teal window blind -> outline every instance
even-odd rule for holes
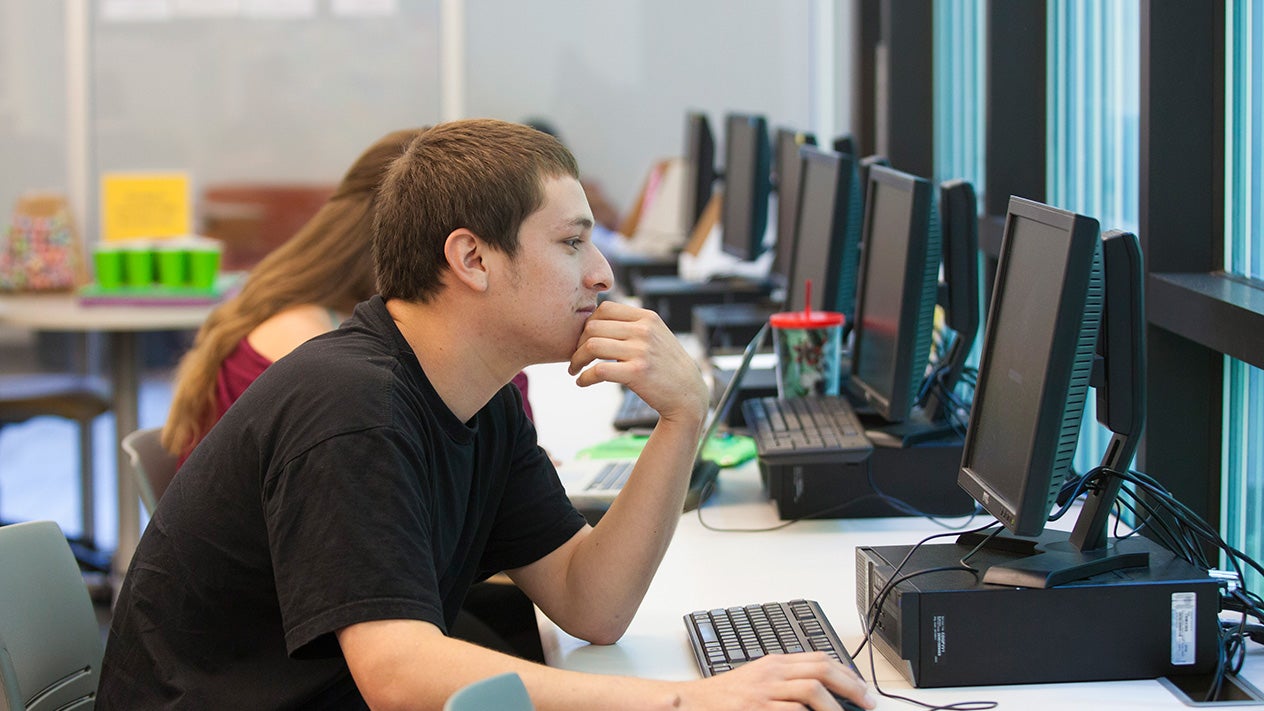
[[[1226,54],[1226,190],[1226,235],[1225,268],[1229,272],[1257,279],[1264,278],[1264,241],[1261,237],[1262,201],[1264,197],[1264,120],[1261,115],[1264,104],[1264,12],[1254,0],[1232,0],[1226,7],[1228,43]]]
[[[1089,0],[1049,0],[1047,91],[1048,95],[1047,178],[1048,201],[1054,206],[1098,218],[1104,231],[1112,229],[1137,230],[1139,185],[1139,36],[1140,8],[1138,0],[1096,2]],[[1080,474],[1099,464],[1110,434],[1097,423],[1093,398],[1089,399],[1074,466]]]
[[[1264,235],[1261,228],[1264,181],[1264,117],[1264,12],[1254,0],[1232,0],[1226,4],[1226,41],[1225,270],[1252,279],[1264,279]],[[1264,371],[1226,356],[1225,365],[1222,513],[1221,527],[1228,542],[1257,560],[1264,559]],[[1258,588],[1264,581],[1253,572],[1248,584]]]
[[[934,111],[935,181],[962,178],[970,181],[981,204],[984,189],[985,133],[985,98],[986,3],[982,0],[938,0],[934,6]]]
[[[1220,527],[1227,542],[1256,560],[1264,560],[1264,371],[1232,358],[1225,357],[1224,423],[1223,459],[1225,470],[1222,489],[1222,499]],[[1257,589],[1264,583],[1264,578],[1248,570],[1247,586]]]

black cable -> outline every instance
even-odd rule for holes
[[[1264,576],[1264,566],[1227,543],[1220,537],[1218,532],[1188,507],[1173,497],[1156,481],[1145,475],[1130,471],[1125,473],[1108,470],[1126,481],[1132,481],[1164,505],[1176,520],[1189,528],[1191,532],[1225,553],[1230,563],[1237,567],[1239,563],[1245,563]],[[1244,585],[1246,580],[1239,575]]]
[[[897,566],[893,570],[889,578],[871,602],[862,621],[864,628],[864,638],[861,644],[852,655],[853,661],[867,645],[870,671],[870,679],[878,693],[885,697],[910,703],[931,711],[984,711],[997,707],[997,701],[976,701],[958,702],[946,705],[930,705],[911,698],[890,693],[882,689],[877,679],[873,648],[871,640],[886,600],[899,584],[912,578],[930,573],[960,571],[969,572],[977,576],[978,571],[968,566],[946,566],[917,571],[900,576],[900,572],[920,547],[932,540],[955,535],[951,533],[942,533],[929,536],[914,544]],[[994,521],[967,533],[980,533],[999,524],[998,522]]]
[[[700,524],[704,529],[717,532],[746,533],[770,532],[782,529],[804,520],[813,520],[825,518],[841,518],[840,513],[853,506],[876,499],[886,504],[899,513],[925,518],[935,524],[951,531],[958,531],[968,526],[983,510],[977,503],[967,516],[965,521],[958,525],[951,525],[940,520],[944,518],[958,517],[956,514],[936,514],[925,512],[898,498],[882,492],[873,477],[871,468],[868,473],[868,481],[874,493],[861,496],[840,504],[832,505],[808,514],[801,515],[772,526],[757,528],[729,528],[715,526],[706,522],[702,516],[703,503],[708,501],[715,485],[714,480],[705,484],[699,495],[700,504],[696,509],[696,515]]]
[[[949,533],[934,534],[924,538],[911,547],[907,554],[893,570],[887,583],[871,603],[862,621],[866,623],[866,629],[865,638],[852,656],[855,657],[869,642],[872,630],[869,622],[872,617],[872,624],[876,625],[878,613],[882,609],[878,606],[879,598],[885,599],[885,596],[894,585],[891,580],[895,579],[914,554],[918,548],[932,540],[957,535],[963,535],[973,533],[979,533],[999,525],[999,521],[993,521],[984,526],[959,534]]]
[[[925,518],[929,521],[946,529],[956,531],[963,529],[969,526],[976,516],[983,512],[983,508],[976,503],[967,519],[959,525],[949,525],[939,519],[944,518],[955,517],[950,515],[928,513],[896,497],[889,495],[882,491],[874,478],[871,466],[867,472],[867,477],[871,490],[881,499],[896,510],[906,514]]]
[[[970,567],[966,561],[975,555],[978,551],[982,549],[1000,533],[1003,529],[998,525],[985,537],[968,553],[959,559],[960,564],[964,567]]]
[[[810,520],[824,518],[828,515],[839,513],[847,508],[872,499],[882,499],[878,494],[868,494],[853,499],[841,504],[835,505],[807,514],[783,521],[782,523],[771,526],[758,528],[730,528],[715,526],[708,523],[702,518],[702,510],[704,505],[700,503],[695,512],[699,522],[704,529],[716,532],[737,533],[755,533],[776,531],[805,520]],[[714,487],[714,483],[707,483],[700,494],[699,501],[704,502],[708,501],[710,489]]]
[[[1216,666],[1204,701],[1218,700],[1227,674],[1239,672],[1245,660],[1245,640],[1264,641],[1264,625],[1246,625],[1248,615],[1264,622],[1264,599],[1249,590],[1243,565],[1264,576],[1264,566],[1225,541],[1216,529],[1176,498],[1161,484],[1148,475],[1130,470],[1120,471],[1102,467],[1100,472],[1090,472],[1095,479],[1113,476],[1123,481],[1117,501],[1141,520],[1158,543],[1183,560],[1201,569],[1213,568],[1205,553],[1205,546],[1216,549],[1237,576],[1237,586],[1221,594],[1220,609],[1237,611],[1241,615],[1237,623],[1226,622],[1217,627],[1218,637]]]

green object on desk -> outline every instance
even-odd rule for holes
[[[712,461],[725,468],[737,466],[755,457],[757,453],[755,442],[752,438],[740,435],[720,434],[709,439],[704,448],[703,458]],[[581,459],[624,459],[639,456],[649,437],[644,435],[624,434],[581,450],[577,456]]]
[[[203,305],[217,303],[236,290],[245,277],[245,272],[225,272],[217,275],[213,286],[206,288],[187,286],[166,286],[155,282],[142,287],[121,286],[116,288],[108,288],[99,282],[85,285],[78,289],[79,303],[86,306],[101,305],[139,305],[167,306],[178,305]]]

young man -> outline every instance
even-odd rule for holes
[[[421,134],[390,168],[379,194],[373,247],[380,295],[360,305],[343,328],[302,345],[263,373],[200,444],[167,491],[138,548],[116,607],[102,671],[98,708],[439,708],[456,688],[503,671],[519,672],[539,709],[759,708],[790,700],[819,709],[837,708],[826,687],[870,705],[862,681],[819,653],[771,657],[711,679],[680,683],[597,676],[550,669],[445,636],[471,583],[504,569],[541,609],[571,634],[601,645],[617,641],[635,612],[675,528],[706,407],[707,393],[695,366],[656,314],[616,303],[596,304],[613,279],[608,265],[589,240],[592,220],[571,155],[549,136],[515,124],[482,120],[445,123]],[[566,360],[581,386],[607,380],[627,384],[662,415],[626,488],[597,527],[589,527],[570,505],[509,380],[527,364]]]

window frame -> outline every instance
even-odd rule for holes
[[[1264,281],[1225,273],[1225,96],[1226,6],[1224,0],[1141,0],[1139,195],[1138,235],[1144,252],[1147,323],[1147,430],[1138,452],[1137,466],[1167,486],[1174,495],[1210,522],[1219,522],[1223,461],[1225,355],[1264,369]],[[1019,3],[989,0],[987,8],[985,171],[987,187],[978,237],[985,264],[984,278],[989,299],[1009,195],[1045,201],[1046,79],[1047,10],[1044,0]],[[897,126],[891,123],[875,132],[896,136]],[[911,80],[932,83],[931,71]],[[920,159],[930,164],[932,145]],[[897,0],[880,0],[889,10]],[[864,82],[857,78],[862,99]]]

